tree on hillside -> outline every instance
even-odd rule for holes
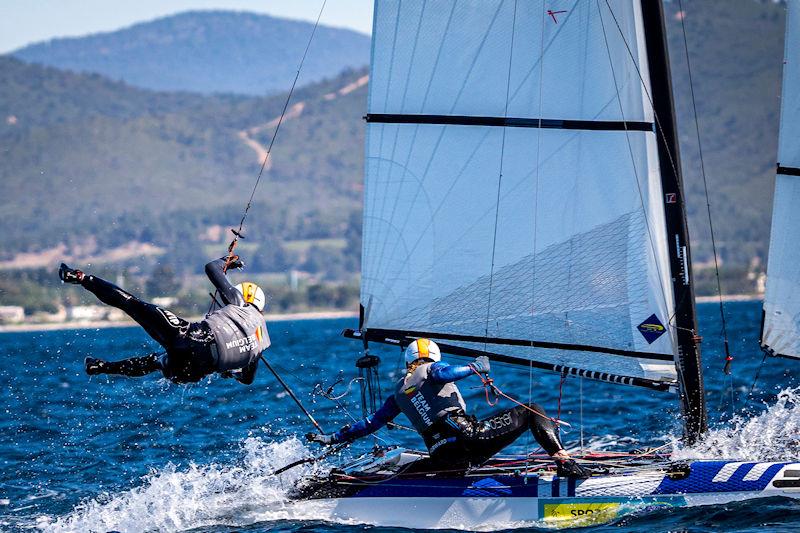
[[[177,293],[179,288],[179,284],[176,277],[174,268],[171,265],[159,264],[154,269],[151,275],[146,282],[145,287],[145,291],[148,297],[171,296]]]

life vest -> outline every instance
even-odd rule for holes
[[[215,360],[216,370],[221,371],[244,368],[257,358],[271,344],[265,320],[262,314],[252,305],[241,306],[235,305],[228,305],[207,316],[205,321],[209,326],[214,335],[215,343],[212,350]]]
[[[433,382],[430,378],[430,369],[433,363],[426,363],[417,367],[412,373],[408,374],[397,383],[394,395],[397,403],[403,414],[409,419],[413,426],[426,440],[432,426],[450,413],[464,412],[466,408],[462,395],[456,385],[452,382],[441,384]]]

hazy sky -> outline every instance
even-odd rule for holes
[[[188,10],[206,9],[222,9],[251,11],[289,18],[315,21],[323,0],[86,0],[0,0],[0,53],[8,52],[31,43],[58,37],[77,36],[98,32],[111,31],[139,22]],[[333,26],[344,27],[367,33],[371,31],[373,0],[327,0],[321,23]]]

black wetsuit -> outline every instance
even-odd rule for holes
[[[444,443],[431,452],[431,458],[436,462],[457,467],[477,466],[483,463],[521,437],[526,431],[530,431],[536,441],[551,456],[563,448],[554,423],[547,417],[543,408],[537,404],[531,404],[530,408],[541,414],[536,414],[525,407],[519,406],[499,412],[485,419],[479,420],[462,412],[449,415],[445,419],[435,422],[436,431]]]
[[[102,373],[139,377],[157,371],[162,371],[165,377],[177,383],[197,382],[204,377],[217,371],[212,348],[215,343],[215,336],[206,322],[189,322],[168,310],[141,300],[113,284],[95,276],[85,275],[81,282],[82,286],[97,296],[100,301],[123,311],[139,324],[147,333],[165,349],[166,355],[151,354],[115,362],[102,362]],[[223,303],[227,305],[246,305],[240,292],[230,283],[224,272],[225,259],[219,259],[206,264],[205,272],[218,291]],[[236,376],[237,380],[245,384],[252,384],[259,359],[255,359]]]

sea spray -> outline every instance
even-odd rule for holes
[[[177,531],[215,525],[239,526],[266,521],[289,519],[313,520],[326,518],[320,507],[310,502],[295,505],[288,502],[287,491],[299,477],[310,474],[315,467],[303,466],[290,470],[280,476],[269,475],[277,468],[311,454],[295,436],[279,442],[266,442],[258,437],[249,437],[242,443],[243,457],[237,464],[229,465],[212,464],[206,465],[191,464],[183,470],[171,465],[143,476],[141,485],[133,489],[112,494],[104,494],[79,504],[67,515],[59,517],[41,517],[37,524],[40,529],[51,532],[101,531],[138,532],[146,530]]]
[[[800,388],[788,388],[779,392],[775,405],[768,405],[764,411],[754,416],[743,414],[736,415],[724,428],[713,429],[699,442],[691,446],[683,447],[676,442],[672,458],[676,460],[699,459],[734,459],[750,461],[777,461],[800,460],[800,392]]]

